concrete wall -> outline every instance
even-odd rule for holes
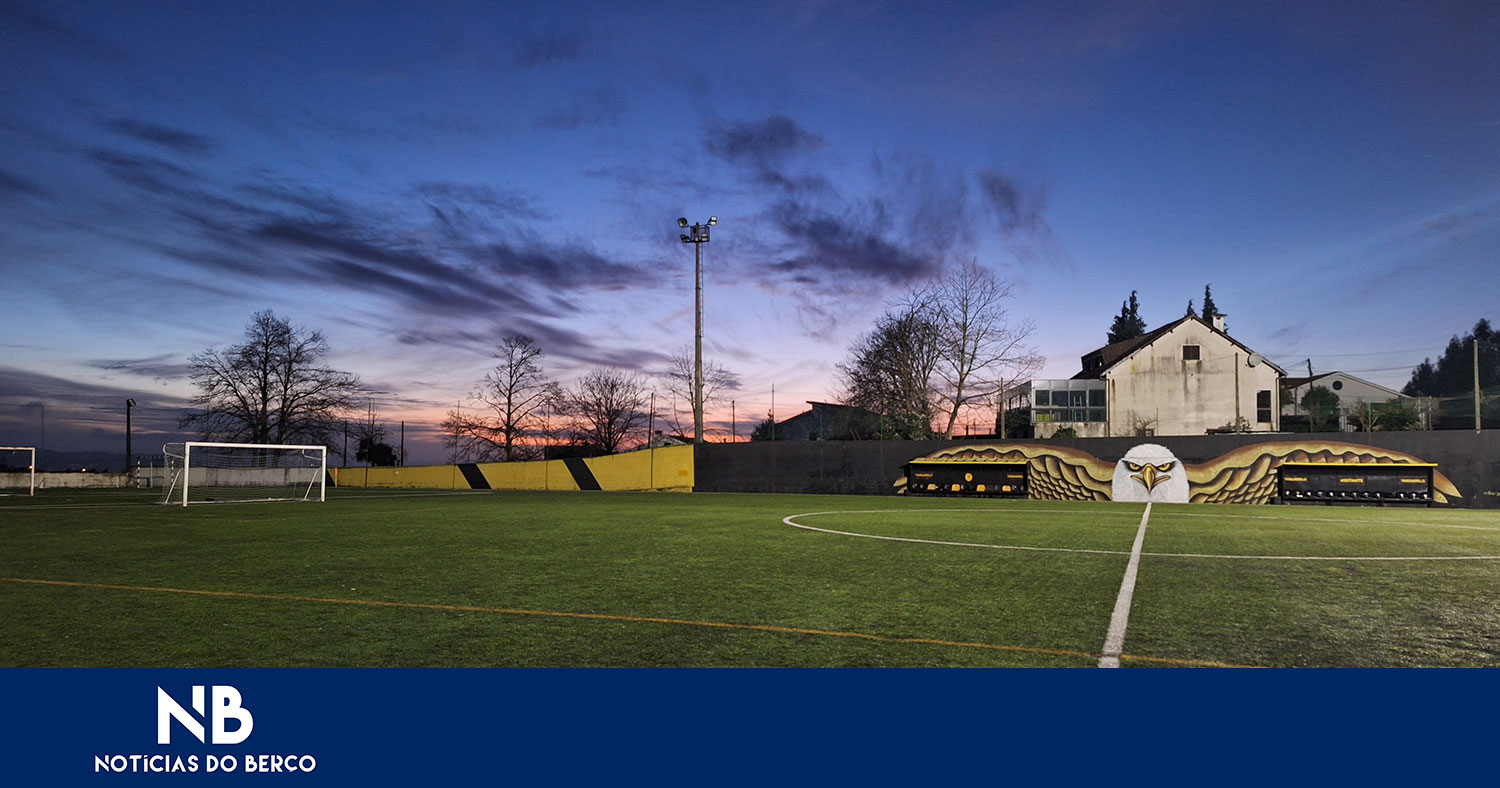
[[[803,442],[763,442],[736,444],[706,444],[697,451],[696,490],[710,492],[742,492],[894,494],[906,462],[949,447],[999,443],[995,441],[931,441]],[[1450,499],[1451,506],[1500,508],[1500,432],[1444,431],[1302,435],[1229,435],[1146,438],[1114,438],[1032,441],[1004,441],[1008,444],[1075,449],[1112,463],[1133,447],[1146,442],[1163,445],[1185,463],[1208,463],[1242,448],[1275,442],[1326,446],[1349,444],[1401,452],[1422,461],[1437,463],[1439,471],[1455,485],[1460,496]]]
[[[127,474],[86,473],[42,472],[36,474],[35,482],[37,489],[78,488],[115,488],[127,486]],[[0,489],[13,490],[18,488],[24,490],[30,485],[29,473],[0,473]]]

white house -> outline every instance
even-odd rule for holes
[[[1301,400],[1312,386],[1321,386],[1330,390],[1339,397],[1339,429],[1350,429],[1348,415],[1366,404],[1379,405],[1394,399],[1416,402],[1417,398],[1409,397],[1395,390],[1367,381],[1344,372],[1336,371],[1308,377],[1287,378],[1282,381],[1283,395],[1281,414],[1285,416],[1302,415]]]
[[[1069,380],[1033,380],[1032,385],[1032,420],[1036,437],[1049,437],[1063,427],[1072,427],[1079,437],[1170,435],[1197,435],[1224,430],[1271,432],[1279,430],[1281,380],[1286,372],[1225,333],[1223,315],[1216,315],[1211,323],[1190,315],[1136,338],[1105,346],[1082,356],[1082,371]]]

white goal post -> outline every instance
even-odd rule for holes
[[[326,447],[319,445],[283,445],[205,442],[168,443],[163,447],[165,477],[163,503],[176,504],[276,501],[324,501],[326,493],[327,463]]]
[[[0,473],[0,494],[7,490],[18,490],[25,488],[29,496],[35,495],[36,468],[35,457],[36,451],[34,447],[0,446],[0,459],[5,467]],[[25,468],[17,470],[15,465],[11,462],[11,457],[19,457],[21,452],[27,452]]]

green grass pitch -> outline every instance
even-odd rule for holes
[[[1140,505],[836,496],[507,492],[454,494],[338,491],[325,504],[154,505],[144,493],[40,491],[36,498],[0,497],[0,667],[511,667],[844,666],[1092,667],[1097,664],[1144,507]],[[1149,516],[1121,660],[1125,667],[1206,665],[1358,667],[1500,666],[1500,514],[1470,510],[1157,505]]]

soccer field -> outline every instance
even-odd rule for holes
[[[1116,658],[1122,667],[1249,666],[1500,666],[1500,514],[1452,509],[1103,504],[884,497],[694,494],[336,491],[327,503],[160,506],[144,493],[45,491],[32,498],[0,498],[0,666],[196,667],[837,666],[1093,667]]]

